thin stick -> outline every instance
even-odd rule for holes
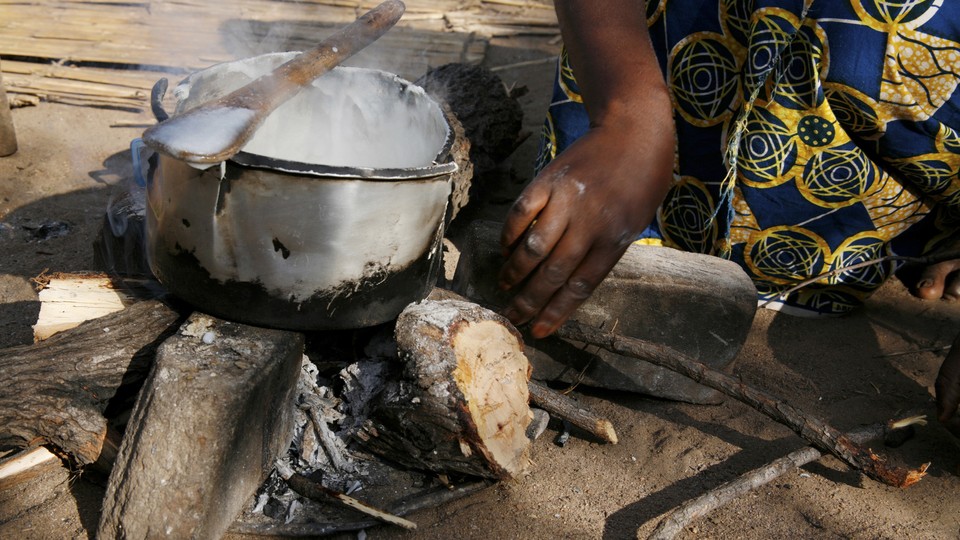
[[[925,352],[943,352],[951,349],[951,344],[946,346],[930,347],[908,350],[907,350],[890,353],[875,355],[874,358],[885,358]]]
[[[308,407],[307,412],[313,424],[320,440],[321,444],[325,450],[332,464],[337,471],[346,471],[350,462],[344,456],[337,444],[336,437],[325,421],[319,415],[317,407]]]
[[[551,389],[536,381],[531,380],[527,383],[531,402],[553,415],[565,420],[604,441],[613,444],[617,444],[618,438],[614,428],[610,421],[597,415],[569,397]]]
[[[325,487],[297,473],[293,473],[285,480],[294,491],[303,496],[319,502],[323,502],[330,499],[337,501],[346,506],[382,522],[396,525],[408,530],[413,530],[417,527],[416,523],[375,508],[347,495]]]
[[[557,58],[554,56],[533,60],[525,61],[503,65],[497,66],[490,68],[490,71],[495,72],[527,67],[544,64],[553,63],[557,62]]]
[[[836,429],[819,419],[811,416],[763,391],[749,387],[736,379],[694,360],[679,352],[658,344],[608,333],[581,324],[575,321],[568,321],[556,331],[559,337],[596,345],[615,353],[640,359],[684,375],[702,384],[715,389],[756,409],[772,419],[789,427],[799,435],[823,451],[831,453],[872,478],[886,484],[901,487],[906,487],[920,480],[925,474],[928,464],[914,470],[887,466],[883,459],[852,441]]]
[[[899,261],[919,265],[930,265],[960,258],[960,250],[949,250],[940,253],[917,257],[890,255],[838,268],[803,281],[761,304],[759,307],[763,308],[776,301],[782,300],[794,292],[823,279],[835,276],[841,273],[883,263]]]
[[[314,537],[364,529],[378,525],[379,521],[369,519],[361,521],[345,523],[317,523],[289,524],[273,523],[262,525],[252,523],[236,522],[231,526],[230,532],[238,534],[271,536],[300,537]],[[389,510],[395,515],[404,516],[421,510],[434,508],[473,494],[492,485],[485,481],[478,481],[452,489],[444,487],[427,491],[410,497],[390,506]]]
[[[738,497],[758,488],[791,471],[819,459],[823,454],[820,450],[809,446],[795,451],[768,464],[752,470],[729,482],[723,484],[698,497],[687,502],[674,510],[660,522],[655,530],[648,536],[648,540],[671,540],[693,521],[700,518],[725,505]],[[898,426],[896,421],[864,427],[850,432],[845,435],[859,444],[887,435],[891,430],[900,429],[907,426]]]

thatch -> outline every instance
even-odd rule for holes
[[[211,0],[132,1],[128,0],[52,0],[46,1],[0,0],[0,51],[5,87],[15,103],[28,96],[49,100],[94,105],[146,109],[150,86],[162,75],[173,78],[221,62],[267,52],[305,49],[380,1],[376,0]],[[415,79],[429,68],[451,62],[482,63],[489,37],[522,34],[554,34],[558,33],[552,2],[541,0],[406,0],[407,12],[398,28],[348,63],[385,69]]]

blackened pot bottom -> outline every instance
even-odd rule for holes
[[[214,279],[192,254],[184,252],[172,253],[160,250],[152,254],[151,267],[158,280],[172,293],[201,311],[223,319],[258,326],[304,331],[349,329],[373,326],[395,319],[408,304],[424,299],[436,284],[441,264],[439,250],[434,257],[420,257],[407,267],[400,270],[383,270],[375,272],[369,277],[337,287],[335,291],[322,291],[301,302],[273,294],[257,282],[221,281]]]

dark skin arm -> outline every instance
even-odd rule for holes
[[[960,415],[958,415],[958,406],[960,406],[960,336],[959,334],[950,351],[941,366],[935,385],[937,410],[939,419],[955,436],[960,437]]]
[[[561,30],[591,123],[589,131],[554,160],[527,187],[508,213],[501,239],[507,259],[500,276],[500,286],[517,293],[503,313],[515,324],[531,323],[531,334],[539,339],[553,333],[591,294],[641,231],[651,223],[670,186],[674,159],[675,135],[670,98],[647,33],[643,2],[632,0],[557,0],[555,4]]]

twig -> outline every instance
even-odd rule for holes
[[[891,353],[876,355],[875,354],[874,358],[886,358],[924,352],[940,352],[949,350],[952,346],[948,345],[944,346],[921,348],[912,350],[907,350]]]
[[[619,441],[614,428],[609,420],[600,417],[571,398],[551,389],[532,379],[528,384],[531,402],[553,415],[565,420],[606,442],[615,444]]]
[[[788,427],[821,450],[831,453],[872,478],[886,484],[901,487],[906,487],[920,480],[925,474],[928,464],[914,470],[897,467],[888,467],[882,458],[852,441],[836,429],[819,419],[811,416],[765,392],[748,386],[734,378],[696,361],[679,352],[658,344],[608,333],[581,324],[575,321],[568,321],[556,331],[559,337],[596,345],[615,353],[641,359],[684,375],[700,383],[717,390],[752,407]]]
[[[554,56],[544,58],[497,66],[490,68],[490,71],[495,72],[504,71],[512,69],[527,67],[544,64],[557,62],[557,58]]]
[[[776,301],[782,300],[794,292],[823,279],[835,276],[841,273],[887,262],[902,262],[919,265],[929,265],[956,259],[960,259],[960,250],[949,250],[925,256],[915,257],[891,255],[869,260],[838,268],[803,281],[770,299],[759,306],[763,308]]]
[[[288,524],[272,523],[263,526],[251,523],[236,522],[231,527],[230,532],[238,534],[294,537],[314,537],[328,535],[339,532],[355,531],[378,525],[380,521],[367,520],[345,523],[318,523]],[[490,486],[487,481],[478,481],[452,489],[444,487],[427,491],[410,497],[390,506],[388,510],[393,514],[399,516],[405,516],[424,509],[434,508],[473,494]]]
[[[307,413],[314,427],[322,446],[325,450],[335,470],[340,471],[347,471],[350,463],[344,456],[340,448],[337,444],[338,440],[323,418],[320,417],[318,410],[321,405],[312,404],[307,407]]]
[[[300,495],[319,502],[333,500],[382,522],[396,525],[408,530],[416,529],[416,524],[413,522],[370,506],[354,498],[326,487],[286,467],[278,466],[278,471],[291,488]]]
[[[815,447],[806,447],[795,451],[768,464],[752,470],[729,482],[723,484],[698,497],[687,502],[674,510],[660,522],[655,530],[648,536],[648,540],[671,540],[693,521],[703,517],[733,500],[770,482],[788,472],[812,462],[822,457],[823,453]],[[860,444],[876,438],[885,437],[892,431],[908,427],[895,422],[883,423],[861,428],[846,434],[848,438]]]

